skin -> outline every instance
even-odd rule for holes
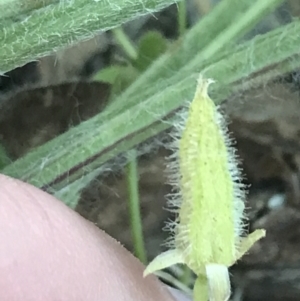
[[[180,291],[171,290],[165,286],[153,275],[142,278],[144,266],[115,240],[50,195],[32,186],[11,178],[0,175],[0,301],[7,301],[78,301],[135,301],[170,301],[174,300],[189,301]]]

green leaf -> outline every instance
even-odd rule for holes
[[[15,21],[24,19],[28,14],[28,13],[33,11],[47,6],[51,4],[59,2],[58,0],[23,0],[22,2],[18,0],[1,0],[0,5],[0,20],[6,19],[6,20],[10,18],[11,20],[9,21]]]
[[[83,123],[26,155],[5,168],[2,173],[16,177],[40,187],[45,188],[49,185],[60,189],[96,169],[104,163],[125,151],[166,129],[171,126],[172,120],[166,123],[166,118],[172,117],[176,111],[187,99],[191,98],[195,88],[200,62],[193,69],[182,72],[176,78],[169,82],[170,86],[160,89],[156,89],[150,97],[143,96],[143,90],[132,99],[136,104],[124,111],[113,116],[106,111]],[[281,63],[299,55],[299,47],[294,38],[300,31],[300,21],[296,21],[288,25],[265,35],[259,36],[254,40],[237,47],[225,55],[223,59],[211,64],[207,76],[217,80],[213,97],[219,101],[225,98],[232,92],[247,86],[247,77],[262,74],[265,67],[267,72],[273,67],[273,74],[280,74]],[[299,66],[298,60],[293,60],[294,64],[288,64],[290,68]]]
[[[145,71],[152,63],[152,62],[165,52],[167,48],[167,41],[162,35],[162,34],[156,31],[149,31],[141,37],[138,47],[138,57],[134,63],[133,64],[135,67],[141,71]]]
[[[245,0],[222,0],[216,7],[197,24],[175,45],[166,54],[161,56],[154,64],[117,99],[111,104],[109,109],[113,115],[131,106],[134,101],[134,95],[139,94],[141,90],[144,98],[153,95],[155,89],[162,89],[162,86],[167,87],[170,85],[170,78],[177,76],[181,73],[181,69],[189,66],[195,70],[194,65],[196,60],[201,61],[202,65],[198,72],[203,70],[204,61],[210,61],[215,62],[229,52],[233,51],[234,43],[237,39],[242,37],[246,33],[265,16],[283,1],[281,0],[268,0],[264,1],[258,0],[253,1]],[[131,99],[125,103],[124,99]],[[149,89],[150,82],[152,89]]]
[[[118,65],[111,65],[101,70],[94,76],[94,80],[97,81],[106,82],[104,83],[114,84],[122,72],[122,69],[124,69],[124,66]]]
[[[113,85],[111,93],[112,97],[118,95],[122,92],[136,80],[140,74],[138,70],[134,67],[131,65],[123,66],[119,65],[113,65],[99,71],[94,77],[94,80],[109,83]]]
[[[126,66],[122,66],[118,75],[116,78],[116,79],[112,88],[112,97],[118,95],[122,92],[136,80],[140,74],[138,70],[133,66],[132,65],[128,65]]]
[[[99,1],[95,0],[73,0],[54,3],[50,5],[45,5],[43,8],[30,10],[24,20],[6,19],[1,18],[11,16],[10,12],[0,15],[0,37],[1,45],[0,58],[1,66],[0,72],[5,72],[30,61],[38,58],[58,49],[83,39],[91,38],[97,32],[108,30],[118,26],[132,19],[145,14],[155,12],[175,2],[177,0],[142,0],[138,1],[124,0],[112,0],[108,1],[104,0]],[[23,0],[5,0],[5,4],[6,10],[11,11],[22,7]],[[23,8],[27,12],[28,6]]]
[[[213,98],[219,102],[234,92],[239,91],[276,76],[299,67],[299,42],[297,38],[300,31],[300,22],[296,20],[292,23],[240,45],[232,47],[231,42],[253,27],[267,12],[266,7],[262,7],[256,12],[260,17],[254,16],[249,3],[253,3],[257,11],[259,3],[255,1],[244,1],[223,0],[210,16],[204,19],[194,28],[172,49],[162,56],[103,112],[33,151],[5,168],[4,173],[31,183],[36,186],[53,191],[58,191],[78,180],[85,181],[85,177],[106,163],[146,140],[169,128],[175,120],[174,115],[177,109],[187,100],[192,98],[199,72],[205,70],[204,75],[218,80],[213,89]],[[228,47],[212,48],[210,43],[213,38],[212,33]],[[214,49],[215,54],[205,61],[202,57],[202,49]],[[240,29],[228,30],[234,25],[238,25]],[[249,24],[242,22],[243,17],[248,20]],[[273,0],[273,7],[280,3]],[[269,6],[272,0],[268,0]],[[232,13],[237,12],[238,16]]]

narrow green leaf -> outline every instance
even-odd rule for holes
[[[137,104],[117,115],[108,117],[109,115],[105,111],[44,145],[3,169],[3,173],[16,177],[40,187],[47,189],[49,184],[54,189],[61,189],[67,185],[98,168],[104,163],[127,150],[166,129],[171,126],[171,121],[166,122],[166,118],[171,116],[182,105],[184,101],[192,97],[201,62],[197,62],[194,68],[181,73],[176,79],[171,81],[168,88],[158,88],[151,97],[145,97],[142,90],[135,98]],[[214,63],[212,61],[206,75],[217,80],[213,96],[219,101],[237,89],[241,89],[252,78],[264,72],[273,69],[275,75],[280,74],[281,62],[286,70],[286,66],[297,68],[300,64],[294,57],[299,56],[299,45],[297,39],[300,29],[300,21],[294,21],[293,23],[265,35],[259,36],[253,40],[235,48],[221,60]],[[295,64],[285,64],[291,60]]]
[[[282,2],[282,0],[268,0],[264,1],[258,0],[253,1],[245,0],[223,0],[215,7],[211,13],[206,16],[188,32],[184,38],[168,52],[159,59],[135,82],[119,97],[111,104],[109,109],[114,115],[135,103],[133,96],[139,94],[140,91],[147,92],[143,97],[153,95],[154,89],[158,88],[167,87],[171,84],[170,78],[175,77],[182,73],[181,69],[188,70],[190,65],[193,70],[194,61],[216,61],[215,55],[220,56],[220,51],[223,50],[222,54],[227,53],[224,49],[233,48],[236,40],[241,37],[252,28],[260,20]],[[150,82],[153,89],[149,89]],[[130,101],[123,101],[130,98]],[[232,53],[232,49],[228,50]]]
[[[95,0],[75,0],[71,1],[65,1],[46,6],[38,10],[34,11],[23,20],[19,21],[4,22],[0,18],[0,42],[1,46],[0,57],[1,67],[0,71],[4,72],[47,54],[53,51],[80,40],[90,38],[97,32],[104,31],[118,26],[139,16],[157,11],[175,2],[177,0],[142,0],[138,1],[124,0],[103,0],[99,1]],[[11,7],[15,7],[16,3],[12,0]],[[22,0],[17,2],[22,4]]]
[[[163,56],[167,60],[156,63],[143,75],[106,111],[83,123],[33,151],[4,169],[4,173],[23,180],[53,192],[60,191],[73,183],[84,183],[86,176],[92,173],[105,163],[171,126],[175,112],[187,99],[191,99],[199,72],[203,70],[205,75],[213,78],[218,81],[213,90],[214,98],[218,101],[222,100],[233,92],[253,85],[254,81],[261,80],[264,76],[268,79],[300,66],[298,37],[300,28],[300,21],[294,21],[293,23],[256,38],[242,45],[221,50],[217,49],[214,56],[203,60],[200,50],[208,48],[210,34],[203,34],[204,40],[208,39],[206,44],[199,43],[199,37],[194,31],[195,37],[187,33],[179,52]],[[239,25],[245,29],[229,31],[219,27],[219,32],[227,35],[229,45],[231,40],[250,27],[240,21]],[[253,14],[247,5],[243,2],[246,8],[241,15],[246,14],[254,26],[254,19],[249,17]],[[237,7],[241,1],[224,0],[220,3],[235,3]],[[178,72],[174,72],[171,62],[178,67]],[[223,13],[219,10],[219,14],[214,13],[214,17],[221,17]],[[204,19],[204,24],[208,24],[208,19]],[[233,24],[227,20],[227,26]],[[233,17],[233,23],[237,18]]]

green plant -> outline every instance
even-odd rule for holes
[[[194,301],[201,301],[212,300],[221,301],[228,300],[230,296],[230,285],[228,268],[232,265],[248,251],[256,241],[265,236],[265,230],[256,230],[247,236],[242,236],[243,228],[245,188],[241,183],[241,177],[229,136],[227,127],[224,119],[209,96],[207,90],[211,80],[205,80],[200,76],[195,96],[188,109],[188,116],[184,113],[176,127],[172,147],[173,152],[170,170],[170,181],[176,192],[171,196],[170,201],[171,208],[178,211],[178,217],[175,225],[170,225],[172,235],[170,243],[171,249],[157,256],[146,268],[144,276],[178,263],[187,265],[197,276],[194,288]]]
[[[62,3],[56,0],[41,1],[29,0],[6,0],[0,2],[0,30],[1,52],[0,51],[1,72],[7,71],[58,49],[80,40],[92,37],[94,33],[111,29],[117,27],[125,22],[148,13],[152,13],[161,9],[175,2],[174,0],[145,0],[141,1],[119,0],[109,1],[105,0],[101,1],[93,1],[79,0]]]
[[[299,40],[300,21],[295,19],[291,23],[245,41],[240,39],[284,1],[278,0],[223,0],[217,5],[191,29],[186,30],[185,7],[183,1],[180,5],[178,21],[180,36],[177,41],[170,43],[157,33],[149,33],[142,37],[137,47],[133,47],[121,30],[120,25],[139,16],[159,10],[175,2],[174,0],[154,0],[128,1],[120,0],[98,1],[75,0],[62,4],[57,1],[4,0],[0,4],[0,37],[1,45],[0,60],[1,64],[0,71],[4,72],[77,41],[90,37],[97,32],[115,28],[115,36],[123,46],[128,58],[128,64],[124,66],[114,65],[96,75],[95,80],[107,81],[113,85],[113,96],[108,107],[96,116],[71,129],[67,132],[37,148],[12,163],[1,148],[1,172],[30,183],[54,194],[69,206],[75,208],[82,189],[101,173],[105,166],[116,157],[121,156],[128,158],[128,153],[138,155],[151,148],[139,147],[142,143],[171,127],[177,119],[175,112],[191,97],[200,71],[208,78],[213,78],[217,81],[211,92],[212,97],[218,104],[232,94],[250,89],[293,70],[299,67]],[[135,207],[137,203],[136,159],[131,159],[127,166],[132,188],[131,193],[135,193]],[[151,48],[151,53],[147,52],[148,45],[155,44],[160,47]],[[139,255],[142,260],[146,255]]]
[[[287,25],[243,43],[235,45],[235,41],[248,31],[269,12],[281,3],[281,1],[248,1],[224,0],[188,32],[163,55],[158,59],[122,93],[114,99],[105,111],[36,149],[4,168],[2,172],[42,188],[50,187],[57,195],[62,190],[67,191],[74,181],[80,181],[84,187],[90,180],[89,174],[93,173],[108,161],[172,126],[172,119],[176,110],[190,97],[196,82],[191,80],[201,69],[206,76],[216,79],[217,83],[212,92],[213,97],[218,103],[234,92],[246,89],[294,69],[298,63],[298,45],[295,39],[299,33],[300,22],[296,20]],[[5,62],[13,57],[15,47],[9,47],[10,42],[6,39],[5,49],[9,49],[9,54],[0,59]],[[14,39],[18,32],[10,35],[8,31],[2,30],[2,34]],[[18,55],[13,61],[22,63],[26,59],[18,60]],[[157,9],[163,5],[157,1]],[[146,1],[141,8],[147,8]],[[56,46],[62,42],[58,38]],[[139,13],[146,12],[140,8]],[[37,50],[32,55],[39,54]],[[27,24],[22,22],[22,27]],[[84,170],[79,166],[85,166]]]

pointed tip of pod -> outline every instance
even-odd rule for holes
[[[196,96],[207,97],[208,97],[208,89],[210,85],[211,84],[216,82],[212,79],[208,78],[204,78],[202,74],[200,74],[197,81]]]

